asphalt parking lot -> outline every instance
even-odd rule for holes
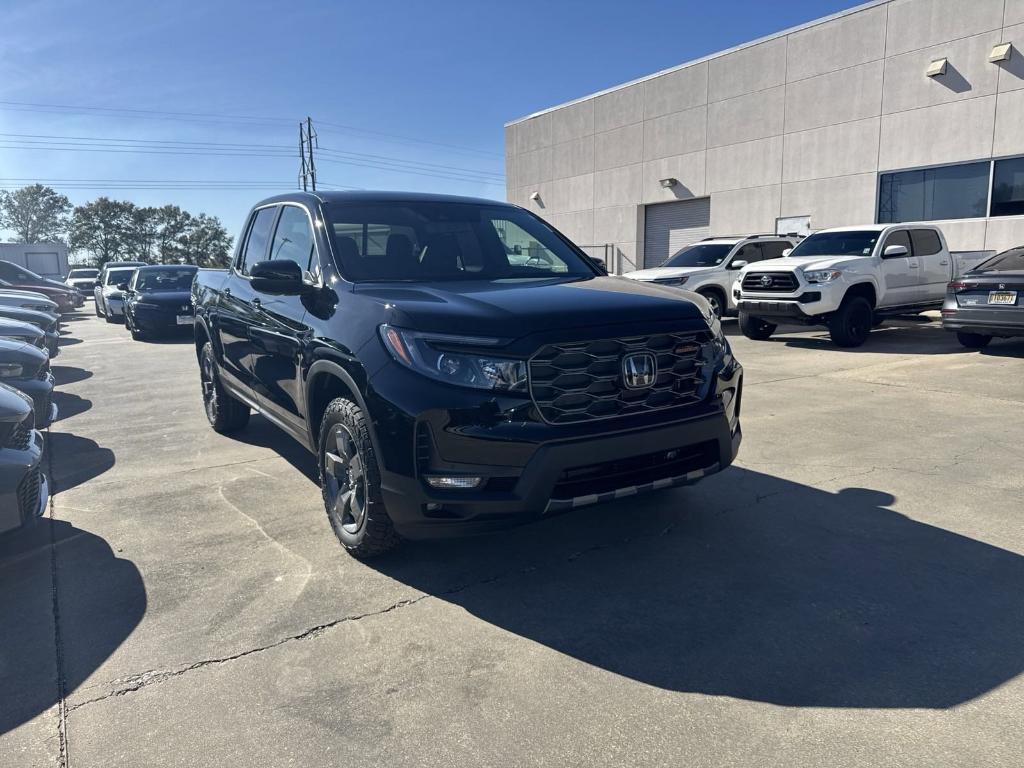
[[[1024,752],[1024,506],[1024,341],[997,341],[981,353],[965,351],[933,321],[890,322],[858,350],[837,350],[817,328],[754,343],[730,331],[746,373],[743,419],[745,438],[737,466],[696,486],[591,508],[497,536],[406,545],[393,555],[367,565],[345,556],[327,525],[310,455],[259,416],[237,437],[218,436],[204,422],[193,347],[187,342],[133,343],[124,328],[91,317],[91,303],[71,319],[55,368],[61,417],[47,436],[55,493],[48,519],[29,537],[0,544],[0,764],[12,766],[304,765],[313,766],[929,765],[1020,766]]]

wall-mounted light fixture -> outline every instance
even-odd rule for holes
[[[947,62],[947,58],[941,58],[931,62],[926,70],[926,76],[930,77],[934,77],[946,74]]]
[[[1011,58],[1012,47],[1012,43],[1001,43],[994,46],[991,51],[988,60],[992,63],[1007,61]]]
[[[529,199],[534,201],[538,201],[540,198],[540,194],[538,191],[534,191],[529,195]]]
[[[675,186],[679,183],[677,178],[672,177],[667,178],[659,179],[660,185],[664,188],[671,188]]]

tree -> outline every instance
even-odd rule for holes
[[[112,200],[105,197],[101,197],[96,200],[74,209],[71,232],[71,244],[73,248],[86,250],[91,253],[98,267],[112,260],[128,255],[131,251],[133,218],[136,207],[130,202]]]
[[[127,245],[132,258],[136,260],[152,261],[153,253],[159,234],[159,209],[151,207],[136,207],[129,203],[132,207],[127,236]]]
[[[155,216],[157,233],[155,242],[157,260],[162,263],[181,263],[185,260],[186,254],[188,233],[192,225],[192,215],[175,205],[165,205],[156,210]]]
[[[186,263],[204,267],[225,267],[229,264],[232,240],[218,218],[201,213],[192,219],[185,239],[186,249]]]
[[[72,207],[67,197],[44,185],[34,184],[20,189],[14,192],[0,192],[0,227],[14,232],[16,242],[28,243],[51,242],[64,242],[70,225],[69,217]]]

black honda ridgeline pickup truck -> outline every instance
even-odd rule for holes
[[[695,293],[611,276],[547,223],[520,207],[485,200],[421,194],[330,192],[287,194],[263,201],[251,211],[229,270],[201,270],[194,281],[195,339],[207,418],[218,433],[240,430],[255,409],[317,454],[327,517],[346,550],[360,558],[383,553],[404,537],[414,538],[493,530],[588,504],[693,482],[732,463],[739,445],[742,371],[706,302]]]

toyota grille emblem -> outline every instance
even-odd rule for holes
[[[769,287],[772,285],[773,281],[772,277],[769,275],[763,275],[760,279],[760,283],[762,287]]]
[[[655,382],[657,375],[657,361],[654,355],[648,352],[627,354],[622,361],[623,378],[626,387],[630,389],[642,389],[652,386]]]

